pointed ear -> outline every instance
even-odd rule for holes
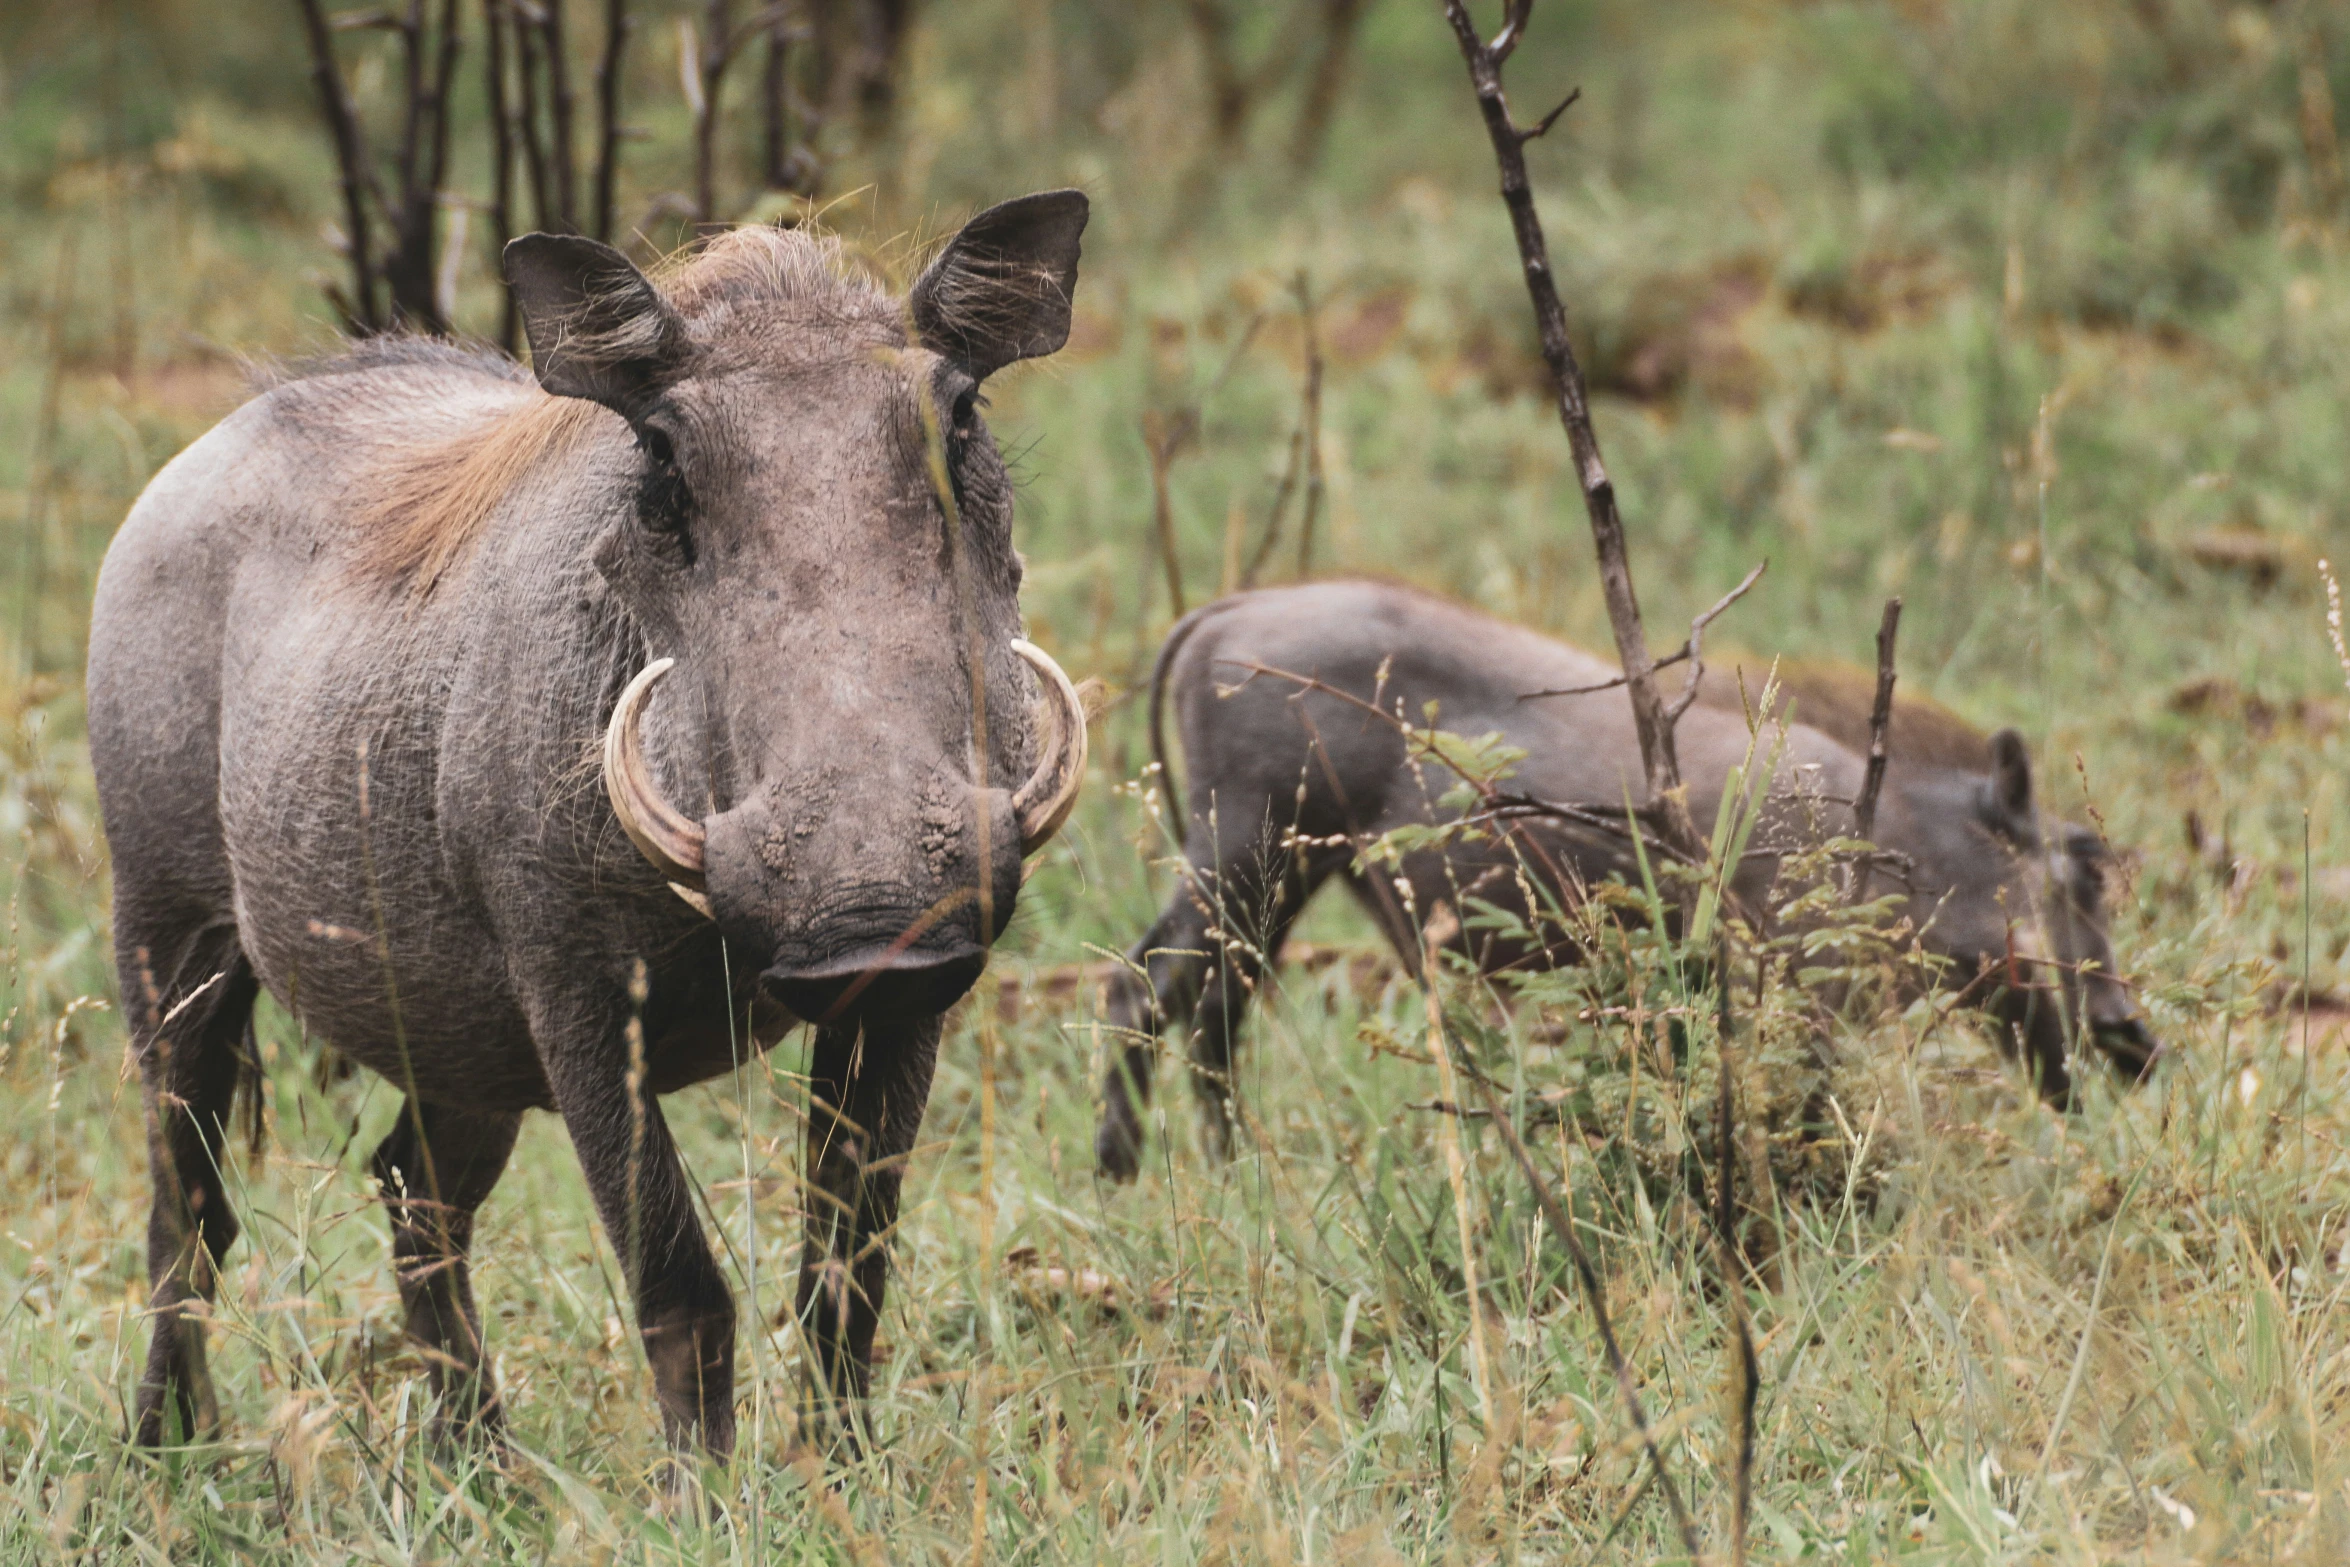
[[[1082,233],[1089,215],[1089,199],[1080,191],[1072,189],[1027,195],[990,208],[973,218],[946,246],[915,285],[910,300],[914,323],[924,343],[981,379],[1010,362],[1056,352],[1067,341]]]
[[[650,281],[617,249],[583,237],[530,233],[508,243],[503,260],[532,349],[534,371],[548,393],[597,401],[633,419],[660,389],[677,375],[691,348],[682,322]]]
[[[1992,799],[1997,808],[2011,821],[2025,825],[2033,819],[2033,789],[2031,765],[2026,745],[2021,735],[2013,728],[2003,728],[1992,736],[1990,742]]]

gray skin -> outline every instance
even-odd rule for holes
[[[973,404],[987,374],[1064,342],[1087,201],[1069,190],[1010,201],[973,219],[903,301],[810,261],[675,304],[614,250],[583,239],[525,236],[507,257],[545,391],[599,403],[580,442],[509,490],[470,547],[428,588],[370,579],[356,526],[389,459],[538,395],[510,360],[411,339],[362,348],[260,395],[177,458],[142,495],[107,554],[97,590],[88,669],[90,742],[115,871],[118,971],[145,1087],[155,1190],[148,1242],[155,1333],[135,1404],[141,1443],[216,1425],[200,1313],[239,1228],[220,1172],[257,989],[408,1096],[377,1156],[409,1330],[427,1352],[448,1432],[499,1428],[466,1261],[475,1210],[500,1177],[525,1109],[560,1113],[629,1285],[669,1439],[724,1455],[734,1443],[733,1300],[695,1216],[689,1183],[655,1096],[727,1072],[802,1018],[813,1020],[806,1252],[797,1300],[826,1406],[864,1394],[903,1170],[926,1104],[944,1011],[975,979],[1019,892],[1021,843],[1008,796],[1038,761],[1037,681],[1008,645],[1020,632],[1010,481]],[[598,750],[622,686],[659,656],[678,659],[641,723],[652,775],[667,799],[706,827],[709,919],[680,899],[624,836],[598,778]],[[942,449],[957,515],[942,501],[929,454]]]
[[[1114,1045],[1095,1148],[1102,1172],[1123,1181],[1137,1172],[1158,1033],[1191,1019],[1191,1066],[1210,1153],[1228,1149],[1233,1041],[1251,995],[1311,896],[1332,877],[1343,879],[1416,972],[1424,930],[1456,929],[1448,943],[1489,974],[1574,960],[1570,947],[1533,947],[1460,926],[1464,896],[1526,916],[1519,857],[1551,886],[1637,875],[1624,836],[1601,828],[1525,822],[1515,848],[1496,833],[1406,855],[1398,878],[1359,870],[1354,846],[1398,827],[1449,819],[1439,801],[1459,780],[1435,762],[1413,762],[1396,724],[1365,705],[1422,726],[1431,701],[1442,729],[1471,738],[1496,730],[1527,754],[1503,788],[1544,801],[1615,807],[1644,793],[1637,735],[1623,690],[1522,702],[1523,692],[1593,685],[1615,677],[1615,667],[1570,646],[1408,588],[1376,582],[1336,581],[1238,595],[1196,610],[1172,631],[1152,676],[1153,740],[1172,800],[1159,711],[1172,698],[1189,776],[1182,883],[1106,988],[1106,1026]],[[2009,730],[1992,738],[1990,774],[1889,762],[1874,839],[1909,860],[1907,913],[1924,927],[1924,944],[2005,1023],[2052,1101],[2070,1098],[2067,1047],[2081,1023],[2132,1076],[2145,1072],[2156,1050],[2127,988],[2115,979],[2104,919],[2099,839],[2037,812],[2023,742]],[[1866,750],[1795,723],[1751,848],[1783,850],[1849,832]],[[1678,724],[1678,753],[1694,820],[1712,823],[1730,770],[1748,757],[1749,729],[1735,691],[1709,692]],[[1748,910],[1770,907],[1779,854],[1750,854],[1732,885]],[[1874,891],[1902,890],[1880,869]]]

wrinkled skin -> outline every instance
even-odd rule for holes
[[[797,1297],[824,1403],[863,1393],[903,1166],[924,1111],[944,1009],[973,982],[1018,893],[1021,845],[1009,793],[1038,763],[1037,682],[1008,646],[1020,631],[1009,480],[975,407],[985,376],[1064,340],[1086,200],[1063,191],[991,208],[953,240],[907,301],[843,276],[816,239],[757,230],[726,237],[665,289],[592,241],[528,235],[507,253],[541,385],[504,360],[411,340],[364,348],[259,396],[169,465],[136,505],[105,560],[88,660],[91,744],[115,869],[118,966],[146,1090],[155,1188],[149,1243],[155,1339],[137,1391],[136,1435],[150,1445],[215,1424],[200,1311],[238,1229],[221,1175],[223,1133],[258,990],[408,1095],[405,1112],[377,1155],[409,1330],[426,1350],[449,1431],[495,1431],[500,1416],[466,1264],[474,1212],[498,1180],[526,1109],[559,1113],[629,1283],[667,1434],[722,1456],[733,1446],[733,1299],[707,1244],[656,1096],[727,1071],[803,1017],[812,1021],[807,1262]],[[385,580],[361,520],[419,446],[461,454],[502,418],[549,395],[584,400],[578,440],[506,488],[471,541],[433,580]],[[675,657],[640,726],[658,788],[707,830],[707,917],[679,898],[622,834],[598,777],[598,751],[622,686],[653,658]]]
[[[1175,709],[1188,776],[1183,812],[1187,868],[1167,906],[1108,985],[1106,1031],[1116,1040],[1095,1147],[1104,1174],[1130,1180],[1137,1169],[1157,1035],[1172,1022],[1192,1021],[1191,1064],[1209,1149],[1226,1150],[1234,1036],[1250,997],[1310,897],[1333,876],[1345,881],[1416,970],[1424,932],[1437,931],[1485,972],[1574,960],[1572,950],[1530,950],[1460,924],[1464,896],[1526,916],[1517,852],[1494,835],[1406,856],[1400,879],[1359,874],[1352,845],[1400,826],[1447,819],[1439,800],[1458,780],[1435,763],[1410,763],[1401,734],[1362,703],[1419,723],[1432,700],[1442,728],[1469,737],[1496,731],[1527,754],[1504,787],[1546,801],[1614,804],[1643,793],[1636,731],[1622,690],[1520,702],[1522,692],[1598,684],[1616,670],[1576,649],[1398,585],[1332,581],[1242,595],[1202,608],[1172,632],[1154,676],[1154,731],[1161,689]],[[2156,1049],[2127,988],[2117,981],[2104,929],[2102,847],[2093,834],[2040,816],[2022,743],[2006,731],[1991,739],[1989,774],[1891,761],[1880,800],[1875,839],[1910,860],[1908,911],[1954,980],[2001,1018],[2051,1101],[2069,1100],[2068,1045],[2085,1030],[2133,1077],[2146,1070]],[[1800,724],[1790,726],[1773,796],[1751,846],[1783,850],[1850,832],[1850,802],[1861,789],[1866,750]],[[1685,713],[1676,736],[1693,819],[1713,822],[1730,769],[1747,757],[1749,728],[1733,691]],[[1622,837],[1602,830],[1546,824],[1521,831],[1527,860],[1552,884],[1638,874]],[[1733,885],[1747,909],[1771,907],[1779,857],[1750,856]]]

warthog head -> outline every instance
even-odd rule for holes
[[[2031,765],[2025,743],[2014,730],[2001,730],[1990,741],[1991,767],[1987,775],[1938,770],[1908,786],[1922,850],[1913,856],[1913,885],[1927,949],[1953,963],[1953,981],[1992,1005],[2036,1065],[2044,1092],[2061,1098],[2070,1088],[2065,1060],[2071,1042],[2091,1037],[2132,1079],[2144,1074],[2159,1048],[2130,990],[2117,977],[2108,933],[2105,877],[2112,856],[2097,833],[2044,815],[2035,803]]]
[[[508,263],[544,387],[620,413],[636,438],[634,498],[595,548],[595,564],[652,657],[620,697],[604,741],[605,785],[627,836],[670,883],[717,921],[736,953],[757,954],[769,993],[805,1019],[938,1012],[970,986],[1014,907],[1023,859],[1060,827],[1083,769],[1085,723],[1073,689],[1049,657],[1020,640],[1010,480],[980,413],[982,382],[1007,363],[1056,351],[1066,339],[1087,199],[1066,190],[1018,199],[980,214],[951,241],[903,300],[845,275],[832,248],[801,236],[751,228],[724,235],[660,287],[611,248],[580,238],[530,235],[509,246]]]

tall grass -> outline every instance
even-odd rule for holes
[[[2169,1049],[2155,1083],[2132,1093],[2092,1075],[2078,1115],[2048,1112],[1963,1014],[1931,1002],[1840,1023],[1828,1138],[1772,1137],[1770,1052],[1755,1054],[1749,1164],[1780,1169],[1774,1253],[1742,1289],[1761,1360],[1754,1555],[1945,1560],[2338,1560],[2350,1546],[2350,1097],[2338,996],[2349,929],[2341,696],[2313,561],[2342,555],[2350,269],[2328,103],[2350,101],[2350,33],[2326,10],[1980,1],[1938,6],[1567,6],[1511,68],[1515,83],[1586,87],[1536,169],[1653,623],[1681,623],[1765,555],[1771,573],[1716,631],[1751,648],[1865,658],[1879,600],[1902,591],[1904,686],[2033,735],[2045,797],[2127,849],[2114,938]],[[119,115],[101,121],[101,44],[61,9],[0,22],[0,330],[0,669],[0,1554],[11,1560],[969,1560],[1672,1560],[1681,1551],[1561,1257],[1491,1129],[1413,1107],[1441,1096],[1423,996],[1327,970],[1288,983],[1243,1044],[1239,1157],[1205,1163],[1181,1092],[1162,1094],[1140,1183],[1097,1186],[1089,1144],[1100,1049],[1089,1008],[1033,1007],[993,1025],[994,1128],[982,1163],[979,1019],[958,1016],[910,1179],[867,1457],[827,1475],[796,1444],[798,1342],[776,1323],[797,1264],[801,1041],[668,1107],[744,1306],[745,1450],[702,1514],[658,1504],[659,1431],[616,1264],[555,1122],[534,1117],[477,1237],[478,1286],[517,1448],[497,1474],[435,1451],[364,1163],[397,1098],[316,1072],[314,1045],[265,1005],[271,1141],[230,1172],[245,1226],[212,1328],[224,1441],[157,1459],[124,1446],[125,1405],[143,1345],[145,1158],[106,961],[105,865],[79,727],[79,650],[95,561],[137,488],[239,394],[235,355],[319,347],[330,187],[289,28],[268,6],[121,2]],[[1252,318],[1265,317],[1169,478],[1178,564],[1195,601],[1221,578],[1231,514],[1263,518],[1287,463],[1304,363],[1289,289],[1310,278],[1323,354],[1324,567],[1399,574],[1597,645],[1605,626],[1474,120],[1434,8],[1375,6],[1323,166],[1294,176],[1277,95],[1239,166],[1183,179],[1205,139],[1196,62],[1178,16],[1044,4],[936,6],[917,39],[899,132],[845,156],[835,223],[887,257],[973,201],[1076,178],[1097,198],[1071,352],[1001,387],[989,418],[1019,460],[1031,622],[1069,667],[1133,690],[1168,616],[1142,424],[1207,392]],[[1704,1215],[1671,1185],[1673,1116],[1612,1142],[1539,1127],[1530,1150],[1584,1223],[1666,1458],[1717,1553],[1729,1527],[1735,1350]],[[998,970],[1028,976],[1129,942],[1165,894],[1167,845],[1136,788],[1147,748],[1122,703],[1079,817],[1029,885]],[[1513,1090],[1587,1078],[1628,1125],[1621,1070],[1555,1030],[1566,1000],[1492,1013],[1460,993],[1450,1013]],[[682,178],[684,114],[658,27],[636,61],[643,124],[622,207]],[[1368,944],[1360,919],[1335,905],[1309,916],[1307,940]],[[477,265],[459,313],[486,327],[497,307]],[[108,266],[118,213],[136,269]]]

